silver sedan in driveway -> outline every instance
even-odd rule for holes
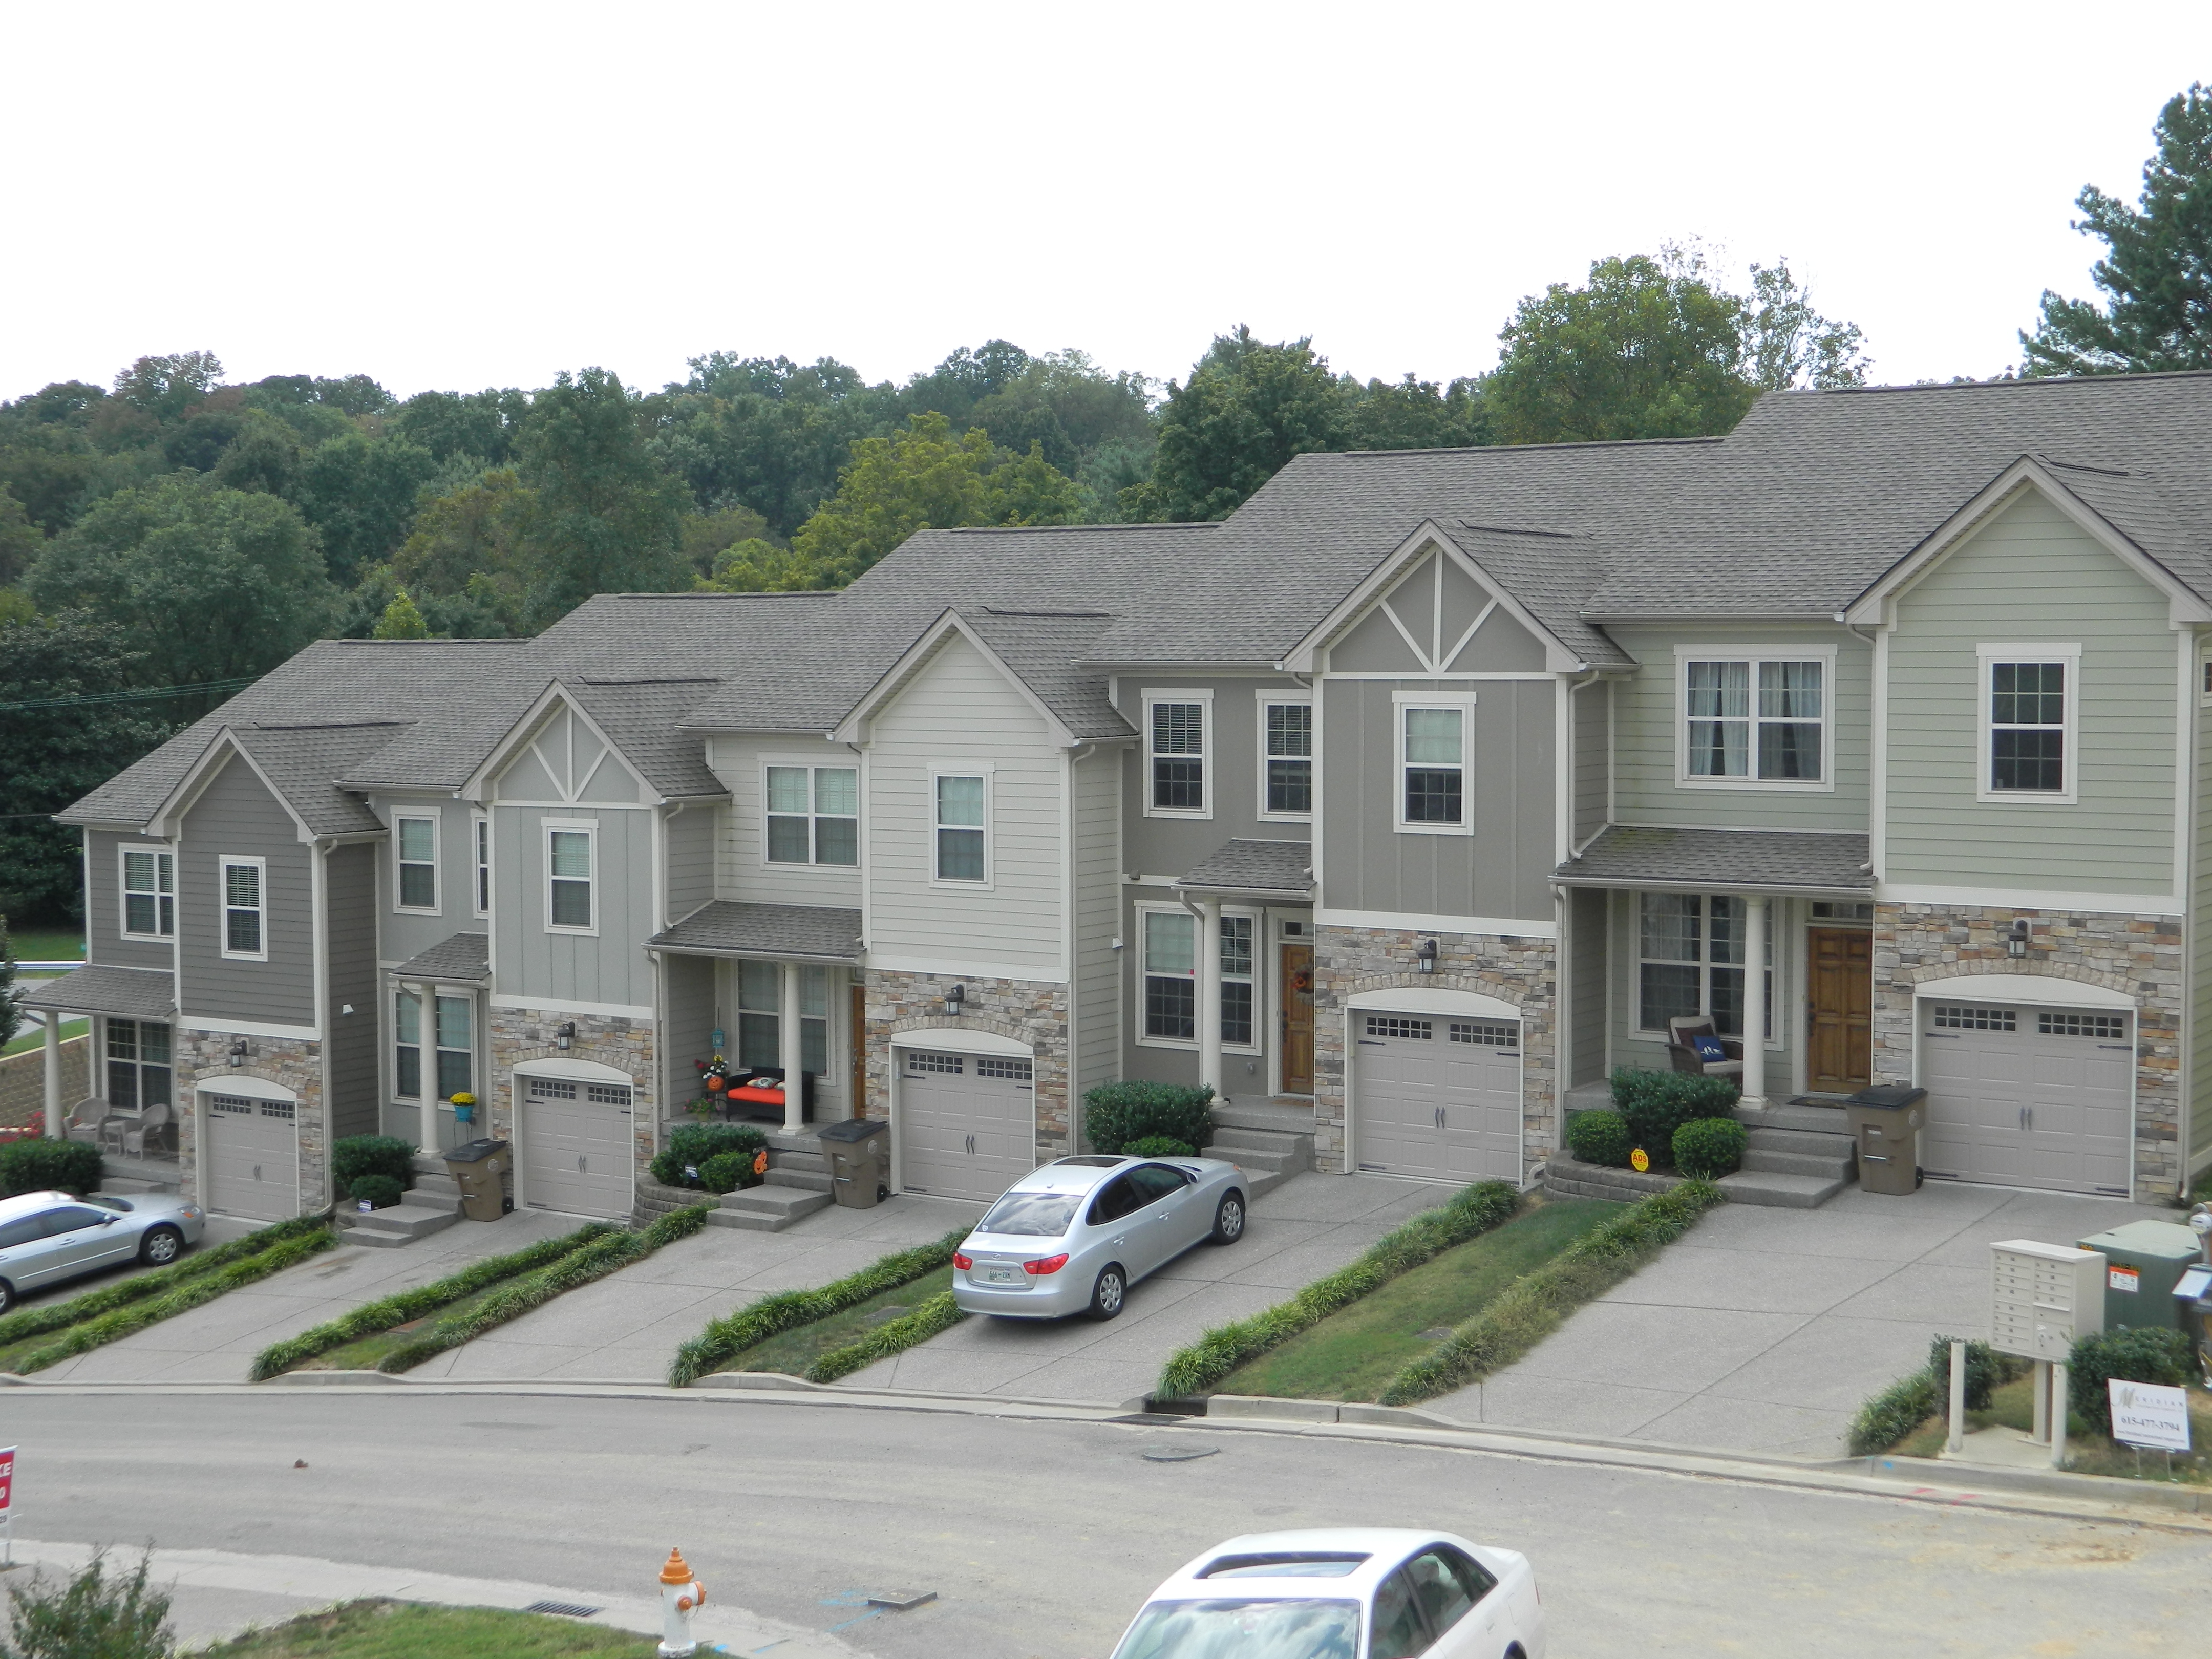
[[[1200,1158],[1146,1160],[1118,1156],[1091,1155],[1064,1158],[1040,1168],[1001,1195],[953,1257],[955,1304],[965,1311],[1025,1318],[1055,1318],[1085,1312],[1103,1321],[1119,1315],[1129,1286],[1205,1239],[1228,1245],[1242,1237],[1246,1223],[1246,1181],[1239,1167],[1225,1161]]]
[[[53,1190],[0,1200],[0,1312],[4,1312],[21,1295],[113,1266],[135,1261],[155,1266],[167,1265],[202,1237],[205,1215],[197,1204],[166,1193],[80,1197]]]

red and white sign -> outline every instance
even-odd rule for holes
[[[2127,1266],[2110,1266],[2108,1269],[2108,1286],[2112,1291],[2130,1293],[2140,1293],[2140,1273],[2136,1267]]]
[[[9,1515],[12,1508],[13,1468],[16,1455],[16,1447],[0,1448],[0,1516]]]

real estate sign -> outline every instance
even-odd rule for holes
[[[0,1448],[0,1516],[10,1516],[12,1509],[13,1467],[16,1454],[16,1447]]]
[[[2111,1379],[2107,1384],[2114,1440],[2142,1449],[2185,1452],[2191,1449],[2186,1389]]]

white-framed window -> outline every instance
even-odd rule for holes
[[[1985,801],[2074,805],[2077,799],[2077,720],[2081,696],[2079,644],[2025,643],[1978,645],[1979,712],[1978,798]]]
[[[1220,918],[1221,988],[1221,1041],[1224,1048],[1250,1048],[1255,1046],[1255,916],[1224,913]]]
[[[1742,1036],[1747,902],[1739,896],[1648,892],[1638,895],[1638,1028],[1663,1036],[1671,1018],[1706,1015],[1722,1036]],[[1766,908],[1765,1035],[1771,1041],[1774,1029],[1775,904]]]
[[[1311,699],[1287,698],[1262,690],[1258,696],[1258,732],[1261,762],[1259,784],[1259,816],[1264,819],[1303,821],[1310,819],[1313,809],[1315,714]]]
[[[1678,784],[1690,787],[1829,790],[1832,787],[1827,734],[1835,655],[1832,647],[1677,647]]]
[[[472,884],[474,914],[478,916],[489,916],[491,909],[491,867],[492,826],[489,815],[479,813],[471,818]]]
[[[2201,659],[2199,665],[2200,704],[2212,705],[2212,656]]]
[[[596,826],[581,823],[546,823],[547,926],[550,931],[591,933],[598,932],[595,885],[596,860]]]
[[[110,1017],[105,1020],[106,1099],[110,1107],[126,1111],[141,1111],[154,1104],[173,1104],[172,1029],[165,1023],[143,1022]]]
[[[400,1099],[420,1099],[422,1075],[421,1039],[420,1000],[415,994],[403,990],[395,993],[393,1094]]]
[[[128,937],[168,938],[174,936],[174,854],[169,851],[149,848],[120,848],[121,932]]]
[[[1147,690],[1144,699],[1146,757],[1145,809],[1146,815],[1205,818],[1212,817],[1208,778],[1212,718],[1210,690]]]
[[[929,775],[933,811],[932,883],[968,887],[988,887],[991,884],[990,775],[989,771],[934,770]]]
[[[222,911],[220,924],[222,957],[266,961],[265,895],[265,859],[258,856],[223,856],[218,859],[218,883]]]
[[[436,816],[394,815],[393,842],[397,866],[397,905],[398,908],[435,913],[438,908],[437,874],[439,821]]]
[[[1472,834],[1471,750],[1475,696],[1440,696],[1425,693],[1394,692],[1396,756],[1395,827],[1402,833]]]
[[[738,963],[738,1066],[749,1071],[781,1067],[784,965],[775,961],[749,959]],[[830,969],[818,965],[805,965],[800,969],[799,1026],[802,1071],[819,1076],[829,1073]]]
[[[1142,955],[1144,1041],[1168,1044],[1194,1044],[1198,1040],[1197,956],[1200,929],[1196,917],[1181,906],[1143,907],[1138,910]],[[1256,912],[1224,912],[1221,917],[1221,1041],[1225,1048],[1257,1051],[1259,1028]]]
[[[428,1074],[434,1090],[433,1099],[447,1102],[456,1093],[473,1091],[473,998],[433,992],[430,1025],[426,1045],[422,998],[404,989],[395,998],[394,1096],[404,1099],[420,1099],[426,1077],[425,1047],[428,1048]]]
[[[819,767],[795,763],[766,765],[763,773],[763,797],[765,804],[764,858],[771,863],[858,866],[859,860],[859,793],[857,767]]]

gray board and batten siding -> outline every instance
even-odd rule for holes
[[[316,1024],[313,848],[301,841],[296,822],[243,758],[234,754],[224,761],[182,817],[179,865],[179,989],[180,1018],[214,1023],[230,1020],[307,1027]],[[265,860],[262,921],[265,960],[224,957],[225,917],[218,860],[229,855]]]
[[[646,811],[586,806],[527,807],[501,805],[495,806],[493,950],[501,999],[555,1009],[580,1005],[630,1008],[650,1007],[653,1000],[653,970],[641,944],[654,933],[651,814]],[[556,931],[549,925],[547,820],[594,829],[593,932]]]
[[[1199,866],[1231,838],[1305,841],[1310,837],[1310,820],[1261,817],[1264,771],[1261,732],[1264,705],[1271,699],[1290,703],[1317,701],[1307,687],[1285,675],[1220,677],[1168,672],[1118,678],[1115,708],[1139,735],[1123,747],[1120,762],[1126,839],[1123,867],[1133,873],[1171,879]],[[1205,693],[1208,714],[1205,807],[1202,815],[1152,815],[1149,809],[1152,797],[1146,733],[1146,697],[1167,690]]]
[[[380,1075],[383,1001],[377,958],[378,860],[386,849],[377,843],[356,843],[332,848],[326,855],[325,892],[329,959],[326,1020],[330,1133],[333,1139],[378,1132],[380,1119]]]
[[[483,931],[487,924],[475,911],[473,811],[468,804],[448,798],[372,795],[369,807],[387,827],[387,839],[375,848],[380,915],[379,941],[382,959],[394,963],[407,961],[459,932]],[[399,908],[398,834],[396,820],[404,817],[437,820],[436,902],[434,911]]]
[[[87,961],[93,963],[167,971],[173,967],[173,938],[125,935],[122,931],[122,863],[119,848],[166,853],[166,844],[134,835],[94,829],[86,830],[86,916]]]

